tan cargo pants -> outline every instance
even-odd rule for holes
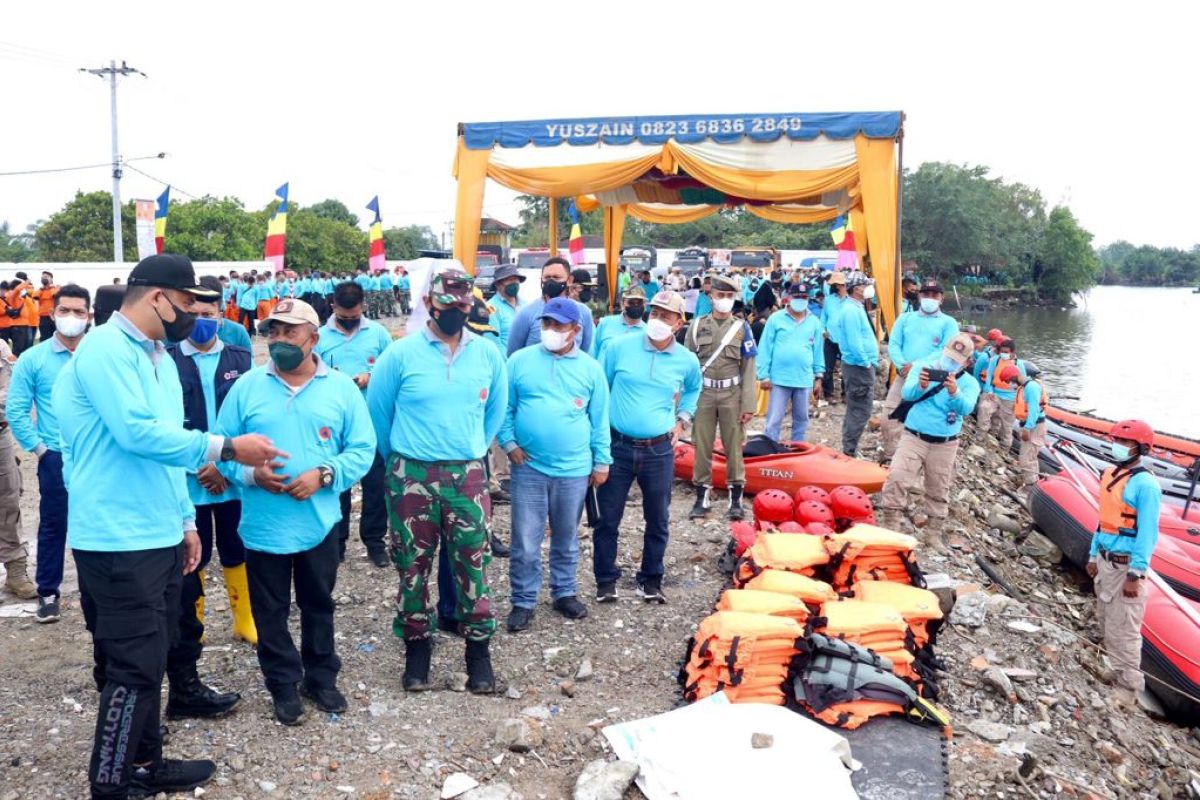
[[[1145,679],[1140,670],[1142,639],[1141,631],[1146,605],[1146,590],[1145,581],[1138,581],[1138,595],[1135,599],[1125,597],[1122,590],[1126,582],[1127,566],[1110,564],[1107,559],[1101,557],[1097,559],[1098,571],[1094,584],[1097,600],[1097,616],[1104,647],[1117,672],[1117,684],[1138,693],[1145,687]]]
[[[883,402],[883,410],[881,420],[881,431],[884,448],[884,459],[890,460],[894,457],[901,435],[904,430],[904,423],[897,420],[890,419],[890,414],[901,404],[904,378],[897,372]]]
[[[5,429],[0,431],[0,563],[7,563],[16,559],[27,557],[27,550],[21,540],[22,530],[22,522],[20,508],[21,478],[10,433]]]
[[[945,519],[948,514],[948,496],[953,481],[958,440],[942,443],[932,443],[926,442],[905,429],[901,434],[899,443],[890,467],[887,480],[882,490],[881,507],[886,510],[903,511],[908,507],[909,490],[923,483],[925,498],[925,512],[930,518]]]
[[[723,388],[703,388],[693,420],[692,439],[695,449],[692,485],[712,487],[712,458],[718,427],[726,460],[727,476],[727,486],[745,484],[745,475],[743,453],[744,429],[740,421],[742,386]]]
[[[1018,461],[1025,486],[1038,482],[1039,475],[1038,452],[1045,442],[1046,426],[1043,421],[1033,429],[1029,430],[1030,436],[1029,440],[1021,442]]]
[[[984,433],[992,433],[1004,445],[1010,445],[1015,416],[1014,411],[1014,401],[1000,398],[993,394],[981,395],[978,405],[977,428]]]

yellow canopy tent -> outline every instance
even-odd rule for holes
[[[742,206],[750,213],[778,222],[813,223],[850,212],[861,256],[869,253],[884,318],[889,328],[898,309],[900,260],[898,234],[900,173],[904,115],[900,112],[861,113],[704,115],[546,120],[459,124],[454,172],[458,185],[453,255],[473,273],[487,177],[515,191],[551,198],[550,248],[557,246],[556,199],[575,197],[583,211],[603,208],[609,298],[615,291],[620,246],[627,216],[655,223],[680,223],[702,218],[727,206]]]

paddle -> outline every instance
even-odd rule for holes
[[[1189,508],[1193,500],[1198,480],[1200,477],[1200,458],[1197,458],[1194,462],[1191,469],[1192,474],[1191,479],[1189,493],[1183,510],[1182,517],[1186,520]]]

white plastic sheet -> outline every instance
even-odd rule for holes
[[[639,764],[640,772],[636,783],[649,800],[708,800],[725,797],[817,797],[827,800],[857,797],[850,780],[850,770],[856,767],[846,738],[781,706],[758,704],[731,704],[722,692],[683,708],[640,720],[608,726],[602,732],[620,759]],[[750,745],[754,733],[770,734],[774,740],[771,747],[756,749]]]

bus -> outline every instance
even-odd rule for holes
[[[780,254],[778,249],[774,247],[746,247],[734,249],[730,252],[730,267],[744,269],[748,268],[772,271],[780,269]]]

